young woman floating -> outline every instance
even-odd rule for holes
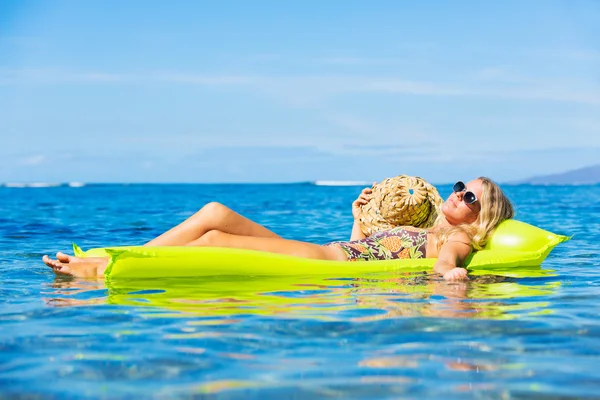
[[[513,217],[513,207],[498,185],[488,178],[480,177],[465,184],[459,181],[453,186],[453,192],[441,207],[441,212],[433,227],[425,229],[410,227],[399,227],[375,233],[367,237],[362,233],[358,219],[361,207],[367,203],[371,195],[371,188],[365,188],[352,205],[354,221],[350,242],[334,242],[323,245],[285,239],[264,227],[238,214],[225,206],[215,202],[208,204],[190,218],[149,242],[144,246],[204,246],[245,249],[284,254],[313,259],[345,261],[403,258],[438,258],[433,269],[447,280],[468,280],[466,269],[460,268],[472,251],[480,250],[498,225],[503,221]],[[54,260],[45,255],[42,261],[57,274],[79,277],[103,277],[109,258],[101,257],[79,258],[59,252]]]

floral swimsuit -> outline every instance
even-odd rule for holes
[[[346,242],[334,242],[326,244],[325,246],[334,246],[342,249],[346,255],[349,261],[361,261],[382,260],[416,258],[426,258],[427,236],[427,232],[423,229],[416,228],[408,226],[394,228],[389,230],[377,232],[366,238],[358,240]]]

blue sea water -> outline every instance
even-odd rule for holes
[[[543,274],[524,274],[519,278],[500,276],[473,277],[469,283],[447,283],[430,274],[419,273],[332,279],[299,276],[285,279],[244,276],[228,278],[129,280],[114,283],[57,277],[41,262],[42,255],[70,249],[73,241],[84,248],[143,243],[185,219],[209,201],[219,201],[287,238],[323,243],[348,238],[352,222],[350,206],[362,187],[332,187],[303,184],[253,185],[90,185],[82,187],[0,188],[0,398],[211,398],[238,399],[329,398],[370,399],[426,398],[555,399],[600,398],[600,186],[504,186],[517,208],[517,218],[560,234],[573,235],[573,239],[558,246],[543,264]],[[451,186],[440,186],[442,196],[449,194]]]

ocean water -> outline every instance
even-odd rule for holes
[[[301,276],[285,279],[244,276],[229,278],[130,280],[111,282],[56,277],[41,262],[42,255],[70,249],[73,241],[84,248],[143,243],[190,216],[205,203],[217,200],[288,238],[321,243],[348,238],[352,222],[350,206],[362,187],[320,186],[306,184],[256,185],[222,185],[91,185],[75,187],[0,188],[0,398],[178,398],[275,399],[294,398],[397,399],[401,398],[552,399],[600,398],[600,186],[504,186],[517,208],[517,218],[560,234],[573,235],[573,239],[558,246],[543,264],[543,273],[517,278],[490,276],[477,277],[467,283],[447,283],[430,274],[419,273],[328,279]],[[451,186],[440,186],[441,195],[448,196]]]

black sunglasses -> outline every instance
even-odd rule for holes
[[[454,193],[464,192],[463,195],[462,199],[464,203],[469,205],[474,203],[478,200],[476,196],[472,191],[468,190],[467,191],[466,185],[461,181],[459,181],[454,184],[453,189]]]

